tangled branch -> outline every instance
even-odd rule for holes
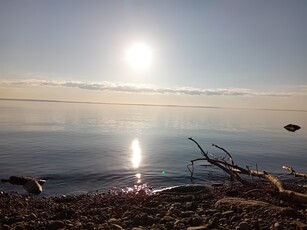
[[[262,172],[251,170],[247,167],[247,169],[241,167],[237,165],[235,165],[232,157],[230,153],[226,150],[216,145],[212,145],[218,148],[225,152],[228,156],[232,163],[227,162],[224,158],[220,159],[211,157],[202,148],[193,138],[189,138],[189,140],[193,141],[198,147],[201,151],[201,153],[205,158],[199,158],[192,160],[190,165],[188,165],[188,169],[190,170],[191,174],[191,180],[193,180],[194,168],[194,162],[199,161],[206,161],[211,164],[216,166],[221,169],[230,176],[231,179],[236,180],[245,185],[249,183],[241,178],[238,174],[243,174],[261,178],[268,180],[271,183],[277,188],[282,198],[288,200],[298,202],[303,204],[307,204],[307,194],[300,193],[290,190],[285,189],[282,182],[274,176],[264,171]],[[283,168],[291,172],[291,174],[298,176],[306,177],[306,174],[300,173],[296,173],[291,167],[284,166]]]

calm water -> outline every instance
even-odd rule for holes
[[[25,175],[46,178],[43,194],[48,195],[67,194],[100,191],[116,188],[124,188],[145,184],[156,189],[170,186],[190,183],[190,174],[186,167],[190,160],[202,156],[195,144],[187,139],[191,136],[198,141],[204,149],[217,156],[224,155],[210,144],[214,143],[225,148],[232,154],[237,164],[250,166],[255,169],[257,163],[259,170],[266,170],[287,179],[286,173],[281,169],[281,165],[290,165],[298,171],[307,171],[307,112],[279,111],[262,111],[258,110],[186,108],[112,105],[78,104],[44,102],[26,102],[0,101],[0,178],[6,178],[12,175]],[[201,179],[195,182],[207,183],[224,181],[228,178],[221,172],[211,167],[196,166],[195,176]],[[289,123],[294,123],[300,125],[302,129],[294,133],[290,133],[282,128]],[[18,191],[23,192],[18,186],[8,185],[1,182],[0,190]]]

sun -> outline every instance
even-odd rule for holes
[[[152,51],[150,47],[144,43],[133,43],[128,49],[126,53],[126,59],[131,67],[138,70],[144,70],[151,66],[152,62]]]

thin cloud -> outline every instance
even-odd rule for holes
[[[134,93],[157,94],[184,95],[193,95],[220,96],[258,96],[281,97],[287,97],[295,95],[293,92],[265,92],[255,91],[250,89],[238,88],[227,88],[207,89],[203,88],[183,87],[179,87],[161,88],[150,85],[138,84],[132,84],[120,82],[111,82],[107,81],[97,82],[67,81],[54,81],[50,80],[30,79],[22,80],[1,81],[0,84],[4,85],[17,86],[43,86],[62,87],[77,88],[89,90],[108,91],[119,92]],[[303,85],[302,88],[303,90],[307,89],[307,86]]]

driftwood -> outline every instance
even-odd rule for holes
[[[41,193],[42,191],[42,186],[46,181],[44,180],[30,177],[18,176],[10,176],[10,178],[8,179],[2,179],[1,182],[7,182],[13,185],[22,185],[25,190],[29,193],[31,193],[37,195]]]
[[[223,157],[222,159],[218,158],[210,157],[209,153],[204,151],[200,145],[192,138],[189,138],[189,140],[193,141],[198,147],[201,151],[201,154],[205,157],[192,160],[190,165],[188,165],[188,168],[191,173],[191,180],[193,180],[194,166],[194,162],[199,161],[206,161],[211,164],[221,169],[229,175],[231,179],[236,180],[243,184],[249,183],[238,175],[243,174],[261,178],[268,180],[272,184],[277,188],[282,198],[289,201],[297,202],[303,204],[307,204],[307,194],[300,193],[290,190],[285,189],[282,182],[276,177],[264,171],[262,172],[254,170],[246,169],[234,164],[233,159],[229,152],[219,146],[218,148],[224,151],[228,156],[231,160],[231,163],[227,162]],[[217,145],[212,145],[215,146]]]
[[[299,172],[296,172],[292,167],[286,166],[281,167],[286,170],[292,172],[290,173],[296,177],[300,177],[307,178],[307,174]]]

